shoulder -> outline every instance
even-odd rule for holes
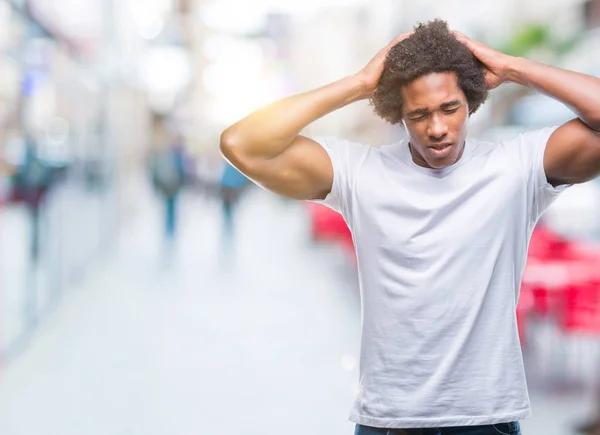
[[[548,140],[557,127],[553,126],[521,132],[512,136],[508,139],[504,140],[503,143],[508,147],[517,147],[525,145],[543,145],[545,146]]]
[[[350,140],[332,137],[314,137],[312,139],[322,146],[329,156],[335,171],[355,171],[357,167],[362,166],[369,156],[373,151],[373,147],[367,144]]]
[[[523,132],[501,142],[502,149],[527,167],[534,165],[541,161],[548,142],[557,127],[547,127]]]
[[[408,145],[408,140],[404,139],[395,142],[382,145],[374,145],[345,139],[324,137],[316,137],[312,139],[321,145],[331,157],[332,161],[339,163],[344,163],[347,167],[355,169],[368,170],[372,169],[380,170],[380,164],[395,164],[405,158],[404,154],[409,148],[403,149]]]
[[[498,142],[491,141],[474,138],[469,138],[466,140],[469,152],[472,157],[488,155],[498,150],[500,143]]]
[[[366,153],[371,147],[367,144],[359,142],[341,138],[333,137],[313,137],[312,139],[318,143],[327,150],[337,153],[344,154],[357,154]]]
[[[492,138],[491,140],[469,139],[472,144],[476,154],[484,154],[493,153],[497,154],[502,153],[518,158],[522,158],[529,154],[533,153],[540,148],[544,148],[556,127],[547,127],[539,129],[515,133],[499,138]]]
[[[516,149],[525,145],[527,146],[536,145],[545,145],[550,137],[557,127],[553,126],[554,127],[547,127],[525,131],[520,131],[508,132],[504,134],[499,138],[493,138],[488,142],[493,144],[497,147],[502,147],[507,150]]]

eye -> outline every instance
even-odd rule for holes
[[[422,115],[410,118],[410,121],[421,121],[426,119],[428,115],[424,114]]]
[[[458,111],[459,107],[452,107],[454,108],[449,108],[444,110],[444,113],[450,114],[455,113]]]

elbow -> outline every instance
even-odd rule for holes
[[[230,160],[233,158],[236,148],[234,135],[228,130],[224,130],[220,137],[220,151],[224,158]]]
[[[221,154],[225,159],[235,166],[239,168],[244,160],[244,156],[242,148],[239,141],[231,131],[225,130],[220,137],[220,144],[219,146]]]
[[[221,134],[220,139],[219,148],[222,156],[231,164],[243,173],[247,172],[250,166],[249,162],[250,158],[244,148],[243,143],[235,134],[228,130],[226,130]]]

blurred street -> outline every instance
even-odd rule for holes
[[[352,435],[354,428],[347,418],[357,390],[361,311],[352,235],[343,217],[322,205],[282,199],[259,188],[221,155],[221,134],[230,126],[265,104],[355,75],[394,37],[434,18],[505,54],[600,77],[600,0],[508,0],[502,3],[491,0],[307,0],[302,2],[227,0],[0,0],[0,435],[213,435]],[[600,179],[570,187],[547,211],[533,233],[516,311],[534,417],[521,423],[524,435],[563,435],[600,433]],[[576,116],[568,106],[526,87],[510,83],[493,90],[487,102],[469,120],[469,136],[498,143],[522,133],[564,123]],[[405,138],[406,128],[385,122],[364,99],[318,119],[301,132],[310,137],[337,137],[377,147]]]
[[[356,388],[360,314],[355,272],[344,252],[333,245],[316,245],[307,240],[307,215],[301,202],[287,202],[257,189],[250,192],[241,205],[234,238],[227,244],[222,237],[219,204],[215,199],[188,195],[184,198],[181,237],[171,262],[162,257],[157,202],[149,195],[143,196],[134,218],[125,227],[116,250],[79,285],[69,291],[68,299],[47,322],[17,364],[10,364],[0,379],[0,434],[90,435],[112,433],[138,435],[195,434],[199,433],[240,434],[352,434],[353,428],[346,418]],[[534,418],[521,423],[525,434],[566,435],[592,408],[591,398],[580,395],[554,397],[532,391]]]
[[[359,341],[359,304],[355,279],[345,257],[334,247],[314,246],[306,240],[306,216],[300,203],[286,203],[257,189],[239,211],[245,215],[227,252],[219,231],[220,210],[216,200],[188,197],[184,204],[181,241],[172,264],[165,263],[160,252],[158,212],[150,198],[124,231],[118,252],[91,274],[55,314],[17,365],[9,366],[0,382],[0,434],[92,434],[279,433],[282,427],[289,433],[308,434],[352,433],[347,417],[357,379],[356,360]]]

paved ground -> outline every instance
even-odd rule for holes
[[[184,197],[181,237],[170,260],[163,255],[159,232],[159,208],[148,198],[112,253],[80,287],[68,291],[61,306],[44,324],[29,349],[5,370],[0,382],[0,435],[170,435],[175,434],[264,435],[284,433],[290,435],[350,435],[353,427],[346,419],[356,389],[360,315],[356,276],[343,254],[334,247],[316,246],[308,240],[306,219],[302,204],[285,202],[257,190],[243,203],[235,236],[227,243],[223,234],[218,206],[212,199]],[[580,396],[559,397],[532,393],[535,417],[523,423],[524,434],[569,435],[572,423],[584,415],[591,402]]]

